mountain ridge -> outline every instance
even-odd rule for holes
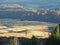
[[[33,9],[34,8],[26,9],[22,6],[20,7],[20,5],[17,4],[13,4],[13,5],[12,4],[10,5],[9,3],[8,6],[5,6],[9,8],[0,8],[0,18],[20,19],[20,20],[31,20],[31,21],[45,21],[45,22],[56,22],[56,23],[60,23],[60,10],[58,9],[57,10],[49,10],[49,9],[37,10],[37,9]],[[16,5],[17,5],[17,8]],[[12,6],[11,5],[12,5]],[[14,5],[14,6],[13,6]],[[16,7],[16,8],[15,7]]]

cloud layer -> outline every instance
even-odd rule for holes
[[[0,0],[0,4],[17,4],[15,3],[24,5],[25,8],[31,8],[29,7],[36,8],[37,10],[37,8],[41,9],[39,8],[52,8],[52,9],[56,8],[60,8],[60,0],[31,0],[33,1],[29,0]]]
[[[22,8],[24,7],[18,4],[0,4],[0,8]]]

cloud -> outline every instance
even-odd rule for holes
[[[0,8],[4,7],[2,8],[22,8],[24,7],[18,4],[1,4],[0,7]]]
[[[25,1],[29,1],[27,0],[0,0],[2,2],[16,2]]]
[[[0,0],[0,4],[20,4],[24,6],[26,8],[30,8],[30,7],[39,9],[42,8],[60,8],[60,7],[59,3],[60,5],[60,0]]]

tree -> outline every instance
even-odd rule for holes
[[[60,23],[55,29],[54,33],[52,34],[54,38],[59,39],[60,39]]]
[[[36,40],[35,36],[32,36],[32,40],[31,38],[32,42],[32,45],[36,45],[37,41],[36,43],[37,38]]]
[[[55,30],[47,40],[45,43],[45,45],[59,45],[60,43],[60,23],[55,29]]]
[[[17,38],[13,37],[15,38],[11,41],[11,45],[18,45],[18,41]]]

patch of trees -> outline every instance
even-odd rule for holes
[[[20,44],[17,45],[36,45],[36,40],[35,35],[34,37],[33,35],[31,39],[22,37],[20,38],[16,38],[18,39],[18,43]],[[7,43],[11,45],[15,45],[16,41],[17,41],[15,37],[7,37],[9,38],[5,37],[0,37],[0,45],[7,44]],[[11,40],[12,38],[12,42]],[[10,41],[11,41],[11,42],[10,43]]]

